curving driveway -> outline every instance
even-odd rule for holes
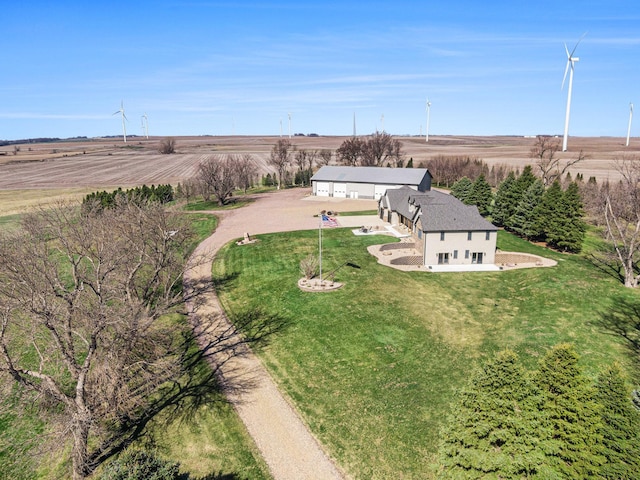
[[[274,381],[256,356],[245,350],[243,354],[218,359],[222,379],[251,378],[251,387],[230,393],[229,398],[259,449],[275,480],[325,480],[342,479],[346,476],[327,455],[288,401],[279,391]],[[376,209],[376,202],[372,200],[361,200],[309,197],[310,188],[287,190],[256,196],[253,204],[239,209],[216,212],[220,219],[217,230],[197,247],[192,259],[205,254],[210,260],[220,248],[231,240],[242,238],[246,232],[251,235],[284,231],[318,228],[318,218],[313,216],[322,210],[347,211]],[[196,309],[192,307],[191,318],[197,332],[215,336],[229,329],[228,322],[220,306],[216,294],[206,295]],[[207,261],[189,270],[185,276],[186,285],[210,282],[212,262]]]

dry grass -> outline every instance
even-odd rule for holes
[[[95,190],[90,188],[64,188],[60,189],[45,189],[23,190],[0,190],[0,217],[27,212],[39,206],[55,203],[61,201],[76,200],[80,200],[87,194]]]
[[[261,175],[272,171],[268,164],[269,154],[278,137],[242,136],[215,137],[202,136],[198,137],[176,137],[176,154],[162,156],[157,150],[163,138],[130,138],[126,145],[117,139],[94,139],[20,145],[17,153],[13,145],[0,147],[0,215],[22,212],[43,200],[84,194],[99,189],[170,183],[174,185],[194,175],[200,160],[212,155],[239,154],[252,154]],[[465,156],[481,159],[490,165],[508,165],[520,169],[533,162],[528,154],[536,139],[512,136],[472,137],[467,136],[431,136],[427,144],[422,137],[398,137],[402,143],[406,159],[412,158],[415,167],[437,156]],[[569,151],[557,155],[562,159],[575,158],[581,151],[588,158],[570,170],[572,174],[582,173],[585,179],[594,176],[599,180],[619,178],[613,166],[613,160],[627,156],[640,156],[640,141],[633,138],[630,147],[624,147],[624,139],[616,137],[571,137],[569,143]],[[290,140],[299,149],[337,149],[347,137],[300,137]]]

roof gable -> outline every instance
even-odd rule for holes
[[[499,229],[482,217],[475,205],[466,205],[458,199],[449,194],[434,190],[420,192],[404,187],[397,189],[388,189],[385,195],[390,209],[407,218],[413,219],[420,215],[422,232],[443,231],[494,231]]]

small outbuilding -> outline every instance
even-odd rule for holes
[[[425,192],[430,190],[432,176],[426,168],[403,168],[369,167],[322,166],[311,179],[313,195],[318,196],[359,199],[372,199],[379,200],[388,189],[395,189],[405,186],[416,191]]]

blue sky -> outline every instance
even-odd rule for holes
[[[271,135],[288,134],[290,112],[292,132],[350,136],[355,112],[358,135],[384,129],[391,134],[425,134],[427,96],[431,102],[430,135],[513,135],[562,134],[567,94],[561,87],[566,62],[565,41],[571,50],[584,32],[589,32],[577,48],[569,135],[594,136],[626,136],[630,102],[635,102],[640,113],[640,4],[636,0],[584,1],[376,1],[363,2],[326,0],[321,2],[172,0],[102,1],[28,0],[8,3],[1,8],[0,139],[121,135],[120,118],[112,115],[124,101],[128,134],[142,134],[141,115],[148,114],[149,135]],[[633,134],[640,135],[640,115]]]

